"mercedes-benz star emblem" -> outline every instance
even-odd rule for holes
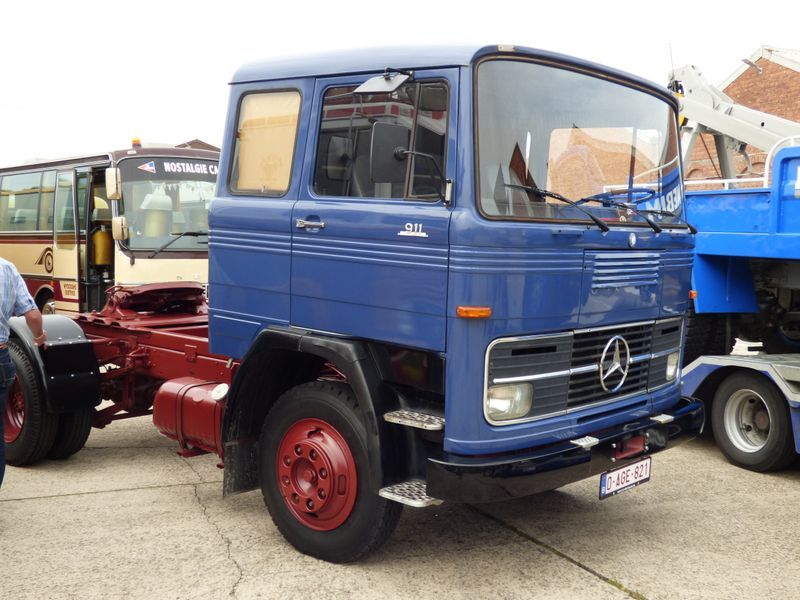
[[[622,386],[627,376],[631,361],[630,350],[627,341],[620,335],[615,335],[606,344],[600,358],[599,365],[599,372],[601,387],[607,392],[615,392]]]
[[[628,244],[630,248],[634,248],[636,246],[637,242],[637,237],[635,233],[630,233],[628,237]]]

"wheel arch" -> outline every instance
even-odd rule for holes
[[[381,383],[381,377],[366,344],[359,340],[328,336],[286,328],[274,328],[264,329],[257,337],[237,370],[228,398],[222,425],[222,437],[225,463],[223,489],[224,495],[247,491],[258,487],[258,439],[264,419],[270,408],[285,391],[300,384],[315,380],[321,373],[326,363],[332,364],[344,375],[358,402],[359,411],[368,435],[368,456],[382,458],[370,462],[371,469],[379,469],[378,480],[383,480],[384,467],[381,446],[381,432],[385,429],[378,417],[392,401],[389,393]]]
[[[99,402],[99,373],[98,366],[91,343],[74,320],[61,315],[44,315],[43,320],[43,328],[47,333],[48,337],[46,350],[42,350],[34,343],[33,336],[23,317],[13,317],[9,320],[10,338],[20,346],[33,363],[45,394],[47,411],[55,413],[74,412],[75,410],[96,406]]]

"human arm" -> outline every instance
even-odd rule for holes
[[[41,312],[36,308],[23,314],[27,325],[34,337],[33,341],[38,346],[42,346],[47,339],[47,334],[43,327],[43,321]]]

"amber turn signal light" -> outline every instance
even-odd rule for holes
[[[458,306],[456,310],[457,317],[464,318],[485,319],[490,317],[492,313],[491,307],[471,306]]]
[[[698,295],[698,292],[695,290],[690,290],[689,293],[689,299],[696,299]]]

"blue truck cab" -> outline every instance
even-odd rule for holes
[[[443,501],[488,502],[532,494],[635,463],[623,479],[632,484],[649,478],[649,455],[697,434],[703,423],[702,404],[681,396],[678,384],[692,262],[693,236],[684,219],[676,102],[667,90],[613,69],[556,54],[513,46],[380,49],[258,62],[239,68],[232,81],[217,193],[211,207],[209,247],[210,342],[212,351],[241,360],[228,400],[222,433],[225,451],[225,494],[261,487],[270,514],[283,535],[300,551],[335,562],[355,560],[384,542],[395,526],[403,505],[425,506]],[[601,497],[626,487],[603,479]]]

